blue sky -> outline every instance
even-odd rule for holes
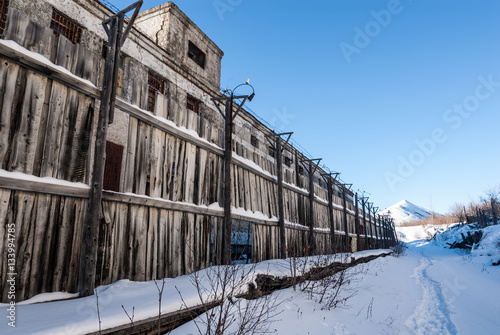
[[[466,202],[477,199],[489,188],[500,185],[500,130],[500,2],[496,0],[388,1],[364,1],[342,0],[331,1],[259,0],[180,0],[174,1],[223,51],[221,86],[232,88],[249,78],[256,91],[256,98],[248,105],[252,111],[278,129],[294,132],[293,139],[333,171],[340,171],[342,180],[354,184],[354,190],[366,191],[375,205],[384,208],[404,199],[439,212],[446,212],[454,202]],[[144,0],[143,10],[162,4],[160,0]],[[114,1],[119,9],[134,1]]]

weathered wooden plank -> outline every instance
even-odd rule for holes
[[[18,83],[23,83],[22,87],[19,87],[16,104],[19,108],[14,111],[16,125],[10,145],[10,149],[12,153],[9,163],[9,170],[32,174],[34,169],[35,164],[34,160],[37,143],[39,125],[45,98],[45,91],[44,86],[47,85],[47,79],[28,71],[21,71],[19,75],[25,77],[22,79],[18,78]]]
[[[2,236],[5,238],[0,239],[0,267],[0,280],[2,280],[2,283],[6,283],[7,265],[7,257],[5,254],[7,250],[8,240],[6,237],[8,237],[8,229],[10,224],[12,223],[11,218],[10,201],[11,203],[11,191],[9,190],[0,189],[0,236]],[[3,290],[0,293],[0,298],[2,298],[2,301],[6,301]]]
[[[38,179],[33,179],[27,180],[23,178],[18,178],[14,175],[10,176],[0,176],[0,184],[2,189],[7,189],[31,192],[50,194],[83,198],[89,198],[89,189],[80,185],[62,185],[55,181],[51,182],[42,178]]]
[[[207,151],[200,149],[198,153],[199,157],[199,163],[197,172],[199,177],[198,184],[198,197],[196,200],[196,204],[202,204],[209,205],[210,203],[208,199],[208,188],[209,188],[208,184],[209,178],[208,180],[209,166],[209,156]]]
[[[21,193],[17,195],[17,201],[14,208],[16,217],[15,221],[16,225],[16,239],[15,243],[17,247],[16,250],[16,273],[18,274],[16,292],[16,299],[17,301],[26,299],[29,295],[29,280],[31,268],[32,250],[34,238],[34,228],[36,220],[36,198],[34,193]]]
[[[154,128],[152,131],[151,164],[151,168],[150,183],[151,187],[150,194],[153,197],[162,197],[163,187],[168,181],[164,179],[165,175],[165,169],[168,168],[165,164],[165,149],[166,134],[160,130]]]
[[[184,194],[182,198],[184,202],[190,203],[194,203],[194,187],[196,167],[196,146],[186,142],[185,146],[184,161],[184,177],[182,181],[184,184]]]
[[[20,67],[9,62],[2,61],[0,64],[0,127],[1,130],[0,135],[0,167],[6,170],[10,170],[9,161],[9,157],[12,151],[10,140],[14,131],[15,120],[12,116],[16,114],[16,109],[15,105],[18,98],[19,88],[17,84],[18,80],[18,76],[22,76],[23,71],[20,71]]]
[[[147,223],[146,258],[145,257],[146,267],[146,280],[157,279],[158,247],[158,232],[159,210],[155,208],[148,208],[149,212],[149,219]]]
[[[155,107],[154,114],[161,117],[166,118],[168,117],[168,98],[163,94],[157,91],[156,90]]]
[[[124,192],[133,192],[135,188],[136,157],[137,154],[136,149],[138,138],[138,126],[139,122],[135,117],[130,117],[129,126],[127,146],[127,153],[125,173]]]
[[[176,152],[175,151],[176,137],[166,134],[166,150],[164,164],[163,185],[163,189],[162,198],[166,199],[173,200],[173,190],[175,171],[176,168],[175,163]]]
[[[25,14],[18,11],[13,8],[9,8],[6,28],[4,34],[4,40],[13,40],[27,49],[31,51],[39,53],[48,59],[52,59],[53,50],[56,43],[57,37],[50,28],[42,26],[30,20]]]
[[[167,243],[168,239],[167,230],[167,224],[168,214],[166,210],[159,210],[158,233],[158,255],[157,257],[158,261],[157,270],[157,274],[159,278],[163,278],[167,277],[167,268],[168,254]]]
[[[170,255],[171,265],[171,276],[176,277],[182,274],[183,256],[181,250],[181,246],[184,242],[182,239],[182,226],[183,214],[179,212],[174,212],[172,220],[170,222],[170,239],[171,251]]]
[[[174,193],[173,198],[174,201],[183,201],[184,189],[187,186],[182,183],[183,179],[184,181],[185,158],[186,142],[180,139],[176,139],[176,144],[175,151],[176,155],[175,160],[176,166],[173,184],[173,189]]]
[[[40,176],[46,177],[45,176],[57,178],[61,145],[63,139],[62,134],[64,130],[65,119],[65,111],[68,88],[58,83],[53,83],[50,100],[48,119],[48,127],[43,150],[43,157]]]
[[[60,36],[58,39],[57,49],[54,63],[63,67],[77,76],[96,84],[99,65],[99,60],[81,44],[74,44],[69,40]]]

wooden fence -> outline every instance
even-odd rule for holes
[[[0,43],[0,236],[7,236],[8,225],[15,223],[16,257],[16,300],[22,300],[43,292],[60,291],[75,292],[77,288],[82,226],[88,203],[100,91],[97,87],[102,60],[91,55],[81,44],[73,44],[63,37],[54,35],[51,29],[33,23],[15,11],[10,11],[4,36]],[[123,278],[145,280],[182,275],[210,265],[220,251],[220,227],[223,221],[222,201],[223,151],[220,133],[220,120],[209,123],[197,114],[184,108],[174,109],[166,96],[157,93],[154,113],[147,112],[147,67],[135,63],[137,72],[145,75],[131,78],[125,96],[116,100],[117,118],[127,119],[125,154],[123,186],[120,192],[103,191],[102,218],[99,223],[99,244],[96,285],[107,284]],[[316,197],[313,204],[315,253],[357,250],[359,240],[364,239],[364,248],[388,247],[394,240],[390,225],[385,221],[377,220],[337,195],[332,196],[333,227],[329,217],[328,191],[317,184],[309,185],[308,176],[298,173],[298,168],[286,168],[284,176],[284,216],[286,223],[286,242],[289,255],[304,255],[310,253],[308,218],[310,212],[309,195],[312,189]],[[277,258],[279,254],[279,237],[276,177],[272,174],[274,161],[245,152],[234,144],[235,156],[232,166],[232,204],[235,208],[234,220],[251,221],[251,261]],[[0,290],[3,302],[8,302],[6,280],[8,274],[6,237],[0,241]],[[305,157],[288,145],[287,150],[293,155],[296,163]],[[350,191],[337,185],[345,197]]]

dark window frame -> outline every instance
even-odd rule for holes
[[[271,157],[275,157],[275,150],[273,146],[268,146],[268,153]]]
[[[258,144],[259,144],[258,138],[254,135],[251,135],[250,141],[251,145],[255,147],[256,148],[258,148]]]
[[[80,44],[81,40],[83,29],[84,28],[73,19],[67,15],[53,8],[52,18],[51,20],[50,27],[53,31],[56,36],[63,35],[70,41],[74,44]]]
[[[199,100],[188,94],[186,100],[186,108],[198,114],[200,113],[200,100]]]
[[[148,74],[148,110],[153,113],[154,113],[155,104],[156,100],[156,94],[157,90],[159,93],[164,94],[165,90],[166,83],[166,79],[161,76],[153,71],[149,71]]]
[[[205,69],[206,55],[203,51],[196,46],[193,42],[189,41],[188,42],[188,58],[189,58],[194,61],[197,65],[204,69]]]
[[[6,26],[9,3],[9,0],[0,0],[0,36],[2,36]]]
[[[291,166],[293,162],[293,159],[287,156],[285,156],[284,159],[284,164],[288,166],[288,167],[292,167]]]

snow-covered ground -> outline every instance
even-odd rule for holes
[[[451,236],[430,241],[418,240],[408,243],[404,256],[380,258],[349,270],[355,274],[355,278],[349,285],[345,286],[342,294],[350,295],[354,291],[358,292],[343,305],[332,310],[324,309],[322,304],[308,294],[291,288],[271,294],[284,303],[278,307],[283,311],[275,317],[276,321],[269,325],[269,332],[279,334],[435,334],[500,334],[500,266],[491,266],[491,260],[500,260],[500,226],[486,227],[484,240],[469,254],[460,250],[444,248]],[[190,322],[173,331],[173,335],[199,334],[195,322]],[[198,326],[203,326],[203,315],[197,319]],[[231,330],[236,332],[238,322],[234,322]],[[458,230],[453,235],[459,234]]]
[[[483,239],[470,253],[461,250],[445,248],[447,242],[459,237],[464,227],[451,229],[433,240],[417,240],[407,243],[405,254],[399,257],[390,256],[377,259],[350,269],[350,283],[344,285],[338,300],[345,296],[355,294],[344,303],[340,302],[338,308],[328,309],[318,298],[298,289],[288,288],[249,302],[252,304],[277,303],[272,323],[265,324],[271,333],[287,334],[500,334],[500,267],[491,264],[500,260],[500,225],[485,228]],[[0,325],[0,334],[80,334],[98,330],[95,296],[86,298],[55,302],[16,305],[16,328],[8,327],[6,317]],[[100,313],[104,328],[129,322],[121,306],[130,313],[134,306],[135,321],[156,315],[158,306],[158,292],[153,282],[132,282],[125,280],[99,288]],[[186,303],[192,306],[198,302],[197,292],[193,288],[190,275],[166,280],[162,306],[162,312],[174,311],[179,308],[180,300],[177,289],[181,292]],[[252,273],[243,273],[245,282],[253,282],[256,273],[267,273],[280,276],[290,273],[290,262],[274,260],[258,264]],[[198,327],[203,331],[203,315],[198,318],[196,323],[192,321],[171,332],[177,335],[199,334]],[[235,331],[245,314],[236,314],[227,334]],[[239,303],[246,305],[248,301],[233,299],[235,306]],[[313,266],[317,259],[313,258],[304,269]],[[248,271],[250,265],[244,265],[241,271]],[[377,253],[369,250],[358,255]],[[4,312],[9,306],[1,305]]]

